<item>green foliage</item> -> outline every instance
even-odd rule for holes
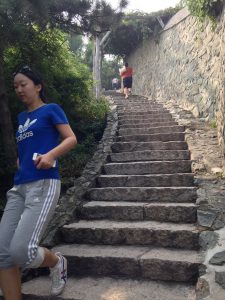
[[[103,122],[108,108],[107,103],[102,99],[96,101],[91,98],[92,82],[92,75],[87,66],[82,63],[69,49],[69,45],[66,36],[58,30],[51,30],[41,31],[36,27],[32,32],[27,43],[19,48],[8,48],[5,52],[5,74],[10,100],[10,105],[13,119],[16,120],[17,113],[23,109],[22,105],[18,100],[14,93],[11,76],[16,65],[28,64],[33,68],[41,72],[45,86],[47,99],[51,102],[55,102],[62,106],[68,117],[72,127],[82,140],[85,133],[84,125],[77,125],[83,123],[87,126],[93,127],[93,123]],[[94,134],[96,138],[99,134]]]
[[[1,0],[0,9],[0,36],[1,46],[14,45],[22,40],[28,28],[37,23],[44,31],[47,28],[58,28],[67,31],[71,31],[79,33],[87,28],[91,18],[91,12],[90,10],[92,1],[88,0],[48,0],[50,1],[40,0],[35,1],[29,0]],[[74,20],[79,18],[79,22]]]
[[[211,120],[209,125],[210,125],[211,128],[216,129],[217,128],[217,124],[216,120]]]
[[[13,89],[12,74],[16,66],[24,64],[28,64],[34,69],[39,71],[42,75],[45,85],[47,99],[51,102],[55,102],[62,106],[78,139],[78,144],[76,148],[64,157],[60,158],[61,172],[64,180],[68,177],[78,177],[86,163],[92,156],[97,144],[101,137],[105,126],[106,117],[108,109],[108,105],[105,99],[94,100],[91,96],[92,86],[92,75],[89,69],[74,53],[70,51],[67,36],[57,29],[53,30],[51,29],[43,30],[37,26],[33,26],[26,34],[27,38],[25,43],[21,43],[14,47],[8,47],[4,53],[4,74],[10,103],[10,107],[15,131],[17,127],[17,114],[21,111],[25,109],[17,98]],[[12,181],[14,170],[8,170],[3,153],[0,151],[0,212],[4,204],[4,195],[7,189],[12,185]],[[0,150],[2,148],[0,135]]]
[[[113,9],[111,5],[105,1],[103,0],[96,0],[98,1],[94,1],[94,3],[92,11],[92,17],[89,21],[89,24],[87,29],[88,33],[92,35],[93,36],[99,35],[103,33],[112,29],[112,27],[119,23],[123,15],[122,10],[126,7],[128,2],[125,0],[121,0],[117,9]]]
[[[116,55],[121,55],[121,57],[125,57],[129,55],[137,46],[141,41],[141,31],[137,30],[136,29],[133,25],[129,24],[123,24],[120,26],[111,34],[110,41],[107,47],[106,52],[109,53]]]
[[[119,56],[112,56],[108,59],[103,59],[102,68],[102,75],[103,73],[102,80],[102,87],[108,90],[112,89],[112,82],[111,82],[113,78],[118,78],[120,81],[119,69],[123,63],[118,57]]]
[[[180,2],[178,2],[178,4],[176,6],[177,9],[181,9],[185,7],[185,2],[184,4],[185,0],[180,0]]]
[[[4,55],[5,61],[5,66],[4,66],[7,88],[9,92],[11,113],[12,113],[12,118],[16,123],[16,117],[18,113],[22,109],[22,105],[18,100],[14,92],[12,83],[11,76],[16,66],[26,64],[30,65],[33,69],[38,70],[42,74],[44,83],[45,83],[46,95],[48,99],[62,105],[69,117],[69,119],[73,118],[74,113],[71,107],[74,107],[79,99],[90,98],[89,93],[92,87],[91,74],[86,66],[80,62],[78,58],[73,53],[69,51],[69,46],[65,35],[58,30],[47,30],[43,31],[39,28],[36,27],[29,30],[26,42],[18,47],[11,47],[6,50]]]
[[[215,174],[218,179],[224,179],[225,178],[225,174],[222,172],[218,172]]]
[[[76,128],[75,131],[77,136],[80,143],[69,153],[60,159],[60,172],[63,178],[73,177],[80,177],[81,173],[86,164],[91,158],[93,154],[96,149],[98,142],[101,138],[105,126],[106,118],[106,113],[108,109],[108,103],[103,99],[99,99],[99,101],[93,100],[90,103],[90,105],[87,104],[80,107],[80,116],[81,118],[79,122],[75,123]]]
[[[134,12],[129,14],[124,17],[122,23],[115,27],[112,31],[109,42],[106,47],[105,51],[107,54],[111,54],[118,55],[124,59],[132,53],[137,47],[141,43],[150,38],[154,38],[162,29],[157,19],[160,16],[164,24],[180,9],[178,8],[171,8],[149,14],[139,12]]]
[[[224,5],[224,1],[222,0],[184,0],[184,4],[187,5],[188,8],[192,15],[196,16],[201,22],[205,20],[204,19],[208,17],[214,24],[217,16],[218,17],[222,11],[223,5]]]
[[[74,34],[71,33],[71,34],[67,36],[69,43],[71,51],[73,51],[76,55],[81,56],[84,44],[83,45],[82,35],[78,35]]]
[[[79,114],[80,120],[74,124],[76,128],[75,131],[77,136],[81,143],[77,145],[75,149],[65,156],[60,159],[60,172],[64,178],[71,177],[76,177],[80,176],[81,172],[87,163],[91,158],[98,145],[98,141],[101,139],[106,123],[106,114],[109,108],[108,103],[104,98],[101,98],[97,101],[92,99],[89,103],[85,102],[79,106],[80,110],[78,114]]]
[[[83,55],[82,60],[88,67],[91,72],[93,68],[93,47],[94,45],[92,40],[90,38],[89,41],[85,47],[85,49]]]

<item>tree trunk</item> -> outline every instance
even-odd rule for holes
[[[101,93],[102,87],[101,75],[102,69],[102,63],[103,55],[104,43],[106,43],[109,36],[111,32],[109,30],[103,37],[101,41],[100,40],[100,36],[96,35],[95,40],[93,51],[93,69],[94,89],[94,93],[96,98],[98,99]]]
[[[95,55],[93,60],[94,62],[94,77],[95,93],[95,97],[98,99],[100,95],[101,89],[101,52],[100,41],[99,36],[96,36],[95,39]]]
[[[9,167],[15,167],[16,163],[16,159],[17,155],[16,150],[16,145],[14,137],[14,133],[12,121],[8,103],[8,99],[6,89],[3,72],[3,52],[1,48],[0,51],[0,129],[1,137],[3,144],[3,151],[5,158],[6,165]]]
[[[95,86],[96,70],[95,64],[96,50],[96,42],[94,39],[92,52],[93,60],[92,58],[93,63],[92,61],[93,64],[92,66],[93,80],[93,92],[95,96]]]

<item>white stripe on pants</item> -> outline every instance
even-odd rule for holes
[[[60,195],[60,188],[61,184],[59,180],[55,179],[45,179],[14,186],[7,194],[8,199],[0,225],[0,269],[10,268],[16,265],[18,265],[23,268],[28,267],[37,267],[42,263],[43,259],[39,245],[40,240],[48,224],[52,217]]]

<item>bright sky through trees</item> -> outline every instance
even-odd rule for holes
[[[179,0],[128,0],[129,3],[127,7],[126,12],[134,10],[138,10],[149,13],[152,12],[157,11],[168,8],[169,7],[174,7],[181,1]],[[109,3],[114,7],[117,7],[119,2],[120,1],[114,0],[105,0]]]

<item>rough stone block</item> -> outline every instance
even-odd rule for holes
[[[221,265],[225,264],[225,251],[221,251],[221,252],[216,253],[209,261],[210,264],[217,265]]]
[[[225,288],[225,272],[215,272],[215,280],[224,290]]]
[[[209,283],[203,278],[199,278],[196,286],[196,294],[197,300],[201,300],[209,296],[210,294],[210,290]]]

